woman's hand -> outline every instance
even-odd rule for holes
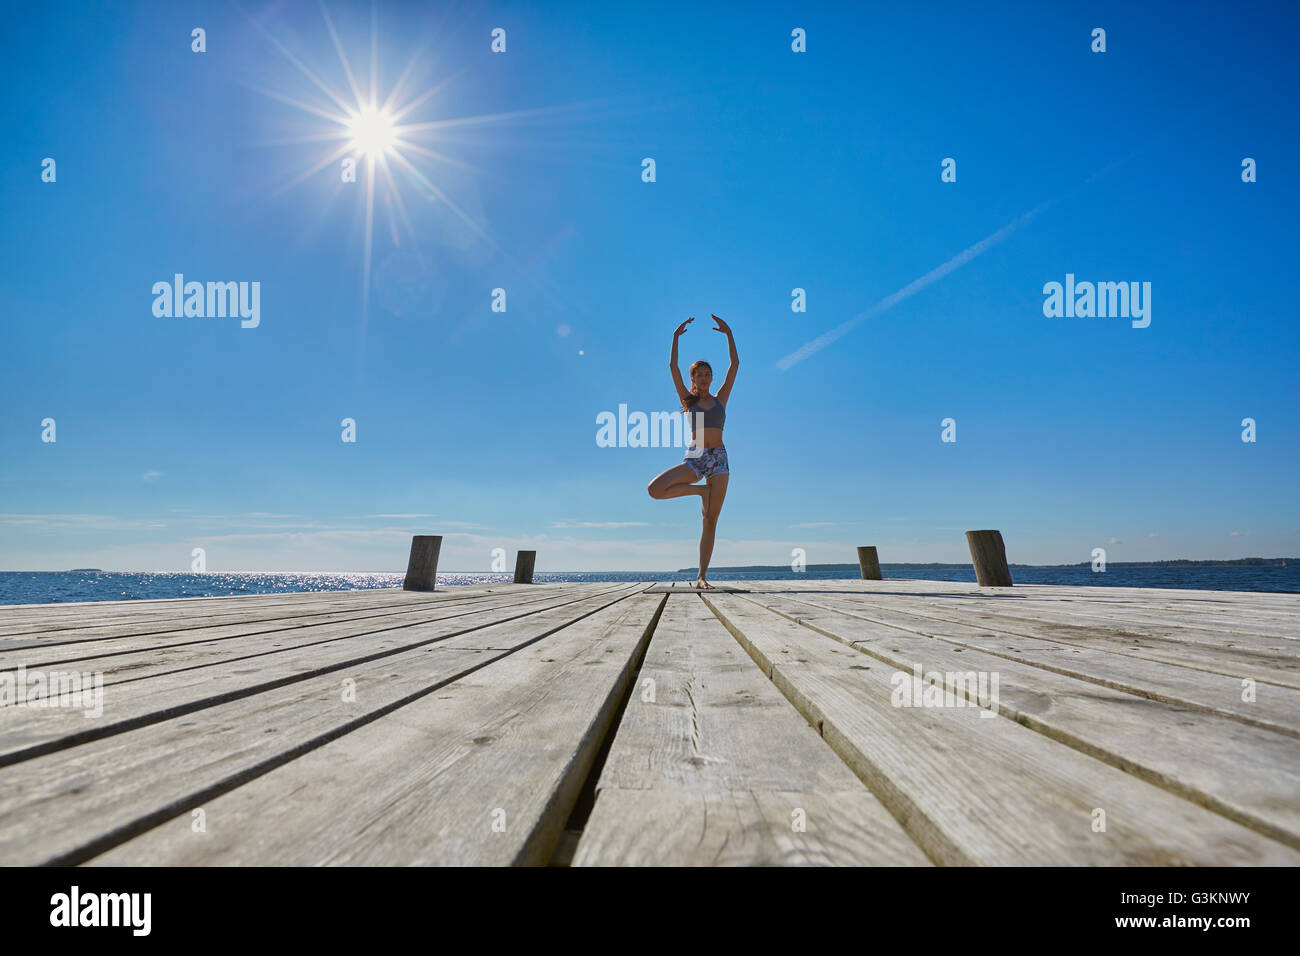
[[[677,328],[674,334],[675,338],[683,334],[689,324],[694,321],[694,317],[690,317]]]
[[[716,321],[717,325],[715,330],[721,332],[730,336],[732,333],[727,323],[719,317],[715,315],[710,316]]]

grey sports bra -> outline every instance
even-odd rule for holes
[[[695,430],[697,421],[697,415],[703,415],[703,428],[717,428],[721,430],[724,426],[726,413],[724,404],[714,395],[712,407],[706,409],[700,406],[698,401],[692,405],[687,413],[691,422],[692,434]]]

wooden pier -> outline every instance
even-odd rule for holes
[[[678,584],[507,584],[428,591],[378,590],[0,608],[0,675],[102,674],[102,715],[72,706],[0,706],[0,862],[5,864],[208,865],[1295,865],[1300,862],[1300,595],[1024,585],[998,590],[962,583],[891,579],[751,582],[700,594]]]

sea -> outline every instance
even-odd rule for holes
[[[224,573],[114,572],[86,569],[69,571],[0,572],[0,605],[131,600],[387,588],[401,588],[404,574],[383,572],[242,572]],[[1012,578],[1015,583],[1107,587],[1138,587],[1300,593],[1300,560],[1287,560],[1283,563],[1237,565],[1108,565],[1105,572],[1094,572],[1089,565],[1051,566],[1011,565]],[[710,570],[710,583],[741,582],[748,580],[831,580],[858,579],[857,564],[811,566],[799,573],[787,567]],[[694,568],[677,571],[589,572],[538,572],[533,577],[536,582],[635,582],[694,581]],[[976,582],[973,567],[968,564],[883,564],[883,578]],[[511,573],[438,572],[437,587],[510,582]]]

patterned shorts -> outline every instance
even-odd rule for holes
[[[727,453],[724,445],[713,448],[704,449],[700,455],[692,457],[690,453],[692,449],[688,448],[688,453],[684,460],[686,464],[692,468],[699,477],[708,478],[714,475],[729,474]]]

